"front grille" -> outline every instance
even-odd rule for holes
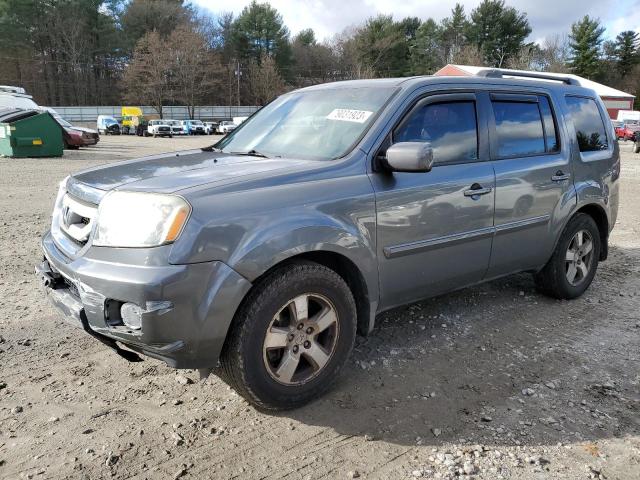
[[[87,242],[97,215],[97,207],[77,200],[69,194],[65,194],[62,200],[60,209],[56,214],[58,215],[59,229],[63,232],[76,243],[83,245]]]

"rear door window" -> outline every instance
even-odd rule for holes
[[[478,160],[478,147],[477,126],[475,102],[471,101],[456,101],[452,102],[433,103],[427,104],[413,111],[394,133],[393,138],[394,143],[403,142],[430,142],[433,150],[434,165],[470,162]]]
[[[542,154],[546,153],[544,131],[541,114],[537,102],[499,101],[492,101],[496,130],[497,156],[502,158],[509,157]]]
[[[594,99],[584,97],[566,96],[566,103],[575,128],[578,145],[581,152],[596,151],[604,150],[608,149],[608,142],[604,123],[597,105]]]

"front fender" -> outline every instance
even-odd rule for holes
[[[224,262],[249,281],[253,281],[277,264],[296,255],[321,251],[337,253],[347,258],[357,267],[365,281],[370,298],[376,301],[378,296],[378,276],[376,256],[375,213],[375,201],[370,181],[364,172],[354,175],[314,177],[312,181],[300,181],[292,183],[274,183],[262,188],[249,188],[228,192],[217,189],[195,192],[187,197],[193,207],[192,214],[179,240],[172,248],[170,263],[177,264],[205,262],[215,260]]]

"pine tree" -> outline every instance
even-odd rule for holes
[[[639,34],[633,31],[623,31],[616,37],[615,48],[615,52],[617,59],[617,68],[621,76],[624,77],[628,74],[639,61],[638,50]]]
[[[518,11],[514,8],[505,6],[504,0],[483,0],[481,4],[471,12],[471,19],[467,31],[469,42],[477,47],[481,52],[487,65],[502,67],[506,65],[513,56],[517,55],[525,45],[525,40],[531,32],[530,26],[525,14]]]
[[[598,19],[593,19],[587,15],[571,26],[570,42],[571,56],[569,64],[573,73],[591,79],[597,77],[601,71],[601,66],[600,51],[605,29],[600,23]]]

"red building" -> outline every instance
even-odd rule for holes
[[[633,110],[635,96],[593,81],[572,74],[544,72],[546,75],[562,77],[570,77],[579,81],[580,85],[593,90],[600,96],[604,103],[611,119],[616,119],[620,110]],[[448,64],[435,73],[436,76],[472,76],[483,70],[490,68],[484,67]],[[514,70],[500,69],[506,72],[522,73],[524,71],[518,70]]]

